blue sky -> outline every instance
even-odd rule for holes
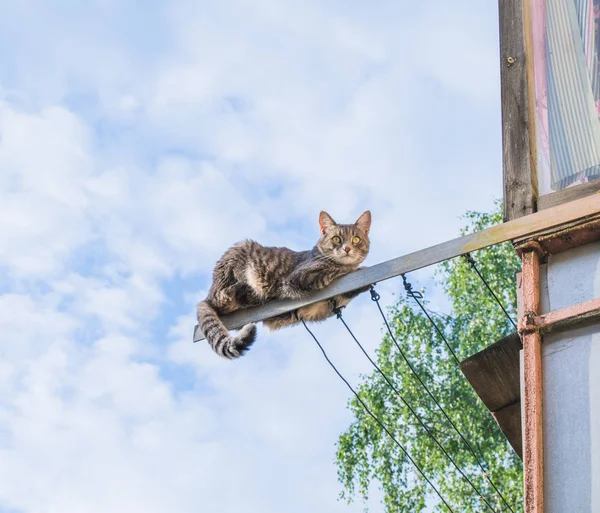
[[[339,222],[353,222],[366,208],[373,212],[371,264],[457,236],[464,210],[489,210],[501,193],[501,156],[497,18],[495,2],[425,0],[392,2],[246,0],[147,2],[100,0],[88,2],[27,0],[2,4],[0,18],[0,190],[3,213],[0,223],[0,511],[59,513],[202,511],[213,513],[360,512],[364,505],[339,503],[334,459],[336,438],[351,419],[345,407],[348,392],[332,373],[307,334],[298,328],[271,335],[261,328],[257,344],[247,356],[236,362],[220,361],[205,344],[191,344],[195,305],[206,293],[213,263],[229,245],[245,237],[302,250],[315,244],[319,211],[324,208]],[[370,368],[333,320],[315,329],[335,360],[354,383]],[[349,307],[347,316],[368,348],[376,347],[381,327],[370,300],[360,297]],[[378,287],[388,305],[401,284],[395,279]],[[431,283],[431,269],[411,275],[415,287]],[[444,297],[431,290],[434,307],[444,308]],[[371,511],[382,511],[375,491]]]

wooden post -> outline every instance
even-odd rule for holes
[[[536,211],[537,188],[535,142],[535,102],[531,48],[531,32],[528,0],[499,0],[502,122],[504,194],[504,220],[509,221],[532,213]]]
[[[534,329],[523,330],[524,370],[523,403],[524,407],[523,446],[524,465],[525,513],[544,513],[543,463],[543,423],[542,360],[542,342],[540,332]],[[539,273],[539,254],[535,248],[522,253],[522,293],[525,321],[532,320],[539,315],[540,294]]]

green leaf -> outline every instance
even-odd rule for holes
[[[410,298],[401,297],[388,311],[388,320],[395,339],[423,381],[476,452],[491,478],[515,512],[522,511],[522,465],[488,410],[479,399],[449,354],[439,334]],[[385,513],[421,512],[434,503],[435,494],[393,441],[353,398],[348,406],[356,419],[339,438],[337,446],[338,477],[343,487],[341,497],[348,502],[355,500],[357,494],[366,502],[371,482],[377,482],[383,493]],[[434,315],[433,319],[461,361],[514,331],[513,326],[465,259],[458,258],[440,264],[436,270],[436,280],[451,301],[453,313],[449,316]],[[485,511],[486,507],[379,374],[374,372],[364,378],[359,387],[360,396],[407,450],[455,511],[467,513]],[[498,512],[509,511],[484,476],[474,457],[407,366],[390,336],[386,333],[377,352],[378,365],[417,412],[457,464]],[[516,274],[521,265],[510,242],[482,250],[473,255],[481,272],[512,317],[516,318]],[[467,222],[461,233],[465,235],[502,222],[501,204],[497,202],[491,213],[467,212],[464,217]],[[433,511],[447,511],[443,504],[436,503]]]

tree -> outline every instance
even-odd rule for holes
[[[510,446],[496,423],[464,377],[433,326],[411,298],[402,297],[388,312],[389,324],[396,340],[423,381],[477,453],[492,480],[515,512],[522,511],[522,463]],[[340,437],[337,446],[338,475],[344,489],[341,496],[350,503],[358,494],[366,499],[372,482],[377,480],[383,493],[386,513],[422,512],[438,498],[394,442],[365,411],[354,397],[348,404],[356,419]],[[358,389],[360,397],[408,451],[456,512],[479,512],[489,510],[422,428],[377,371],[364,378]],[[440,265],[436,271],[436,280],[441,285],[452,305],[451,317],[437,314],[432,317],[461,361],[514,331],[512,325],[464,258],[457,258]],[[386,330],[377,355],[378,365],[425,422],[457,464],[483,494],[496,511],[509,511],[483,475],[473,456],[410,371]],[[521,267],[510,242],[479,251],[475,256],[479,269],[512,316],[516,318],[516,273]],[[493,213],[466,212],[467,223],[462,235],[503,222],[498,202]],[[434,511],[448,511],[442,504],[436,504]]]

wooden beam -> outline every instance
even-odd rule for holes
[[[504,219],[509,221],[535,212],[537,192],[535,142],[535,121],[533,75],[533,64],[531,52],[531,37],[530,14],[527,0],[499,0],[500,40],[502,122],[503,156],[504,202]]]
[[[390,260],[340,278],[326,288],[308,298],[300,300],[285,300],[273,301],[259,307],[237,311],[222,318],[228,329],[238,329],[246,324],[259,321],[297,309],[303,306],[376,283],[493,245],[530,235],[580,219],[600,212],[600,193],[576,201],[560,205],[550,209],[489,228],[485,230],[454,239],[413,253]],[[194,332],[194,343],[205,338],[197,325]]]

